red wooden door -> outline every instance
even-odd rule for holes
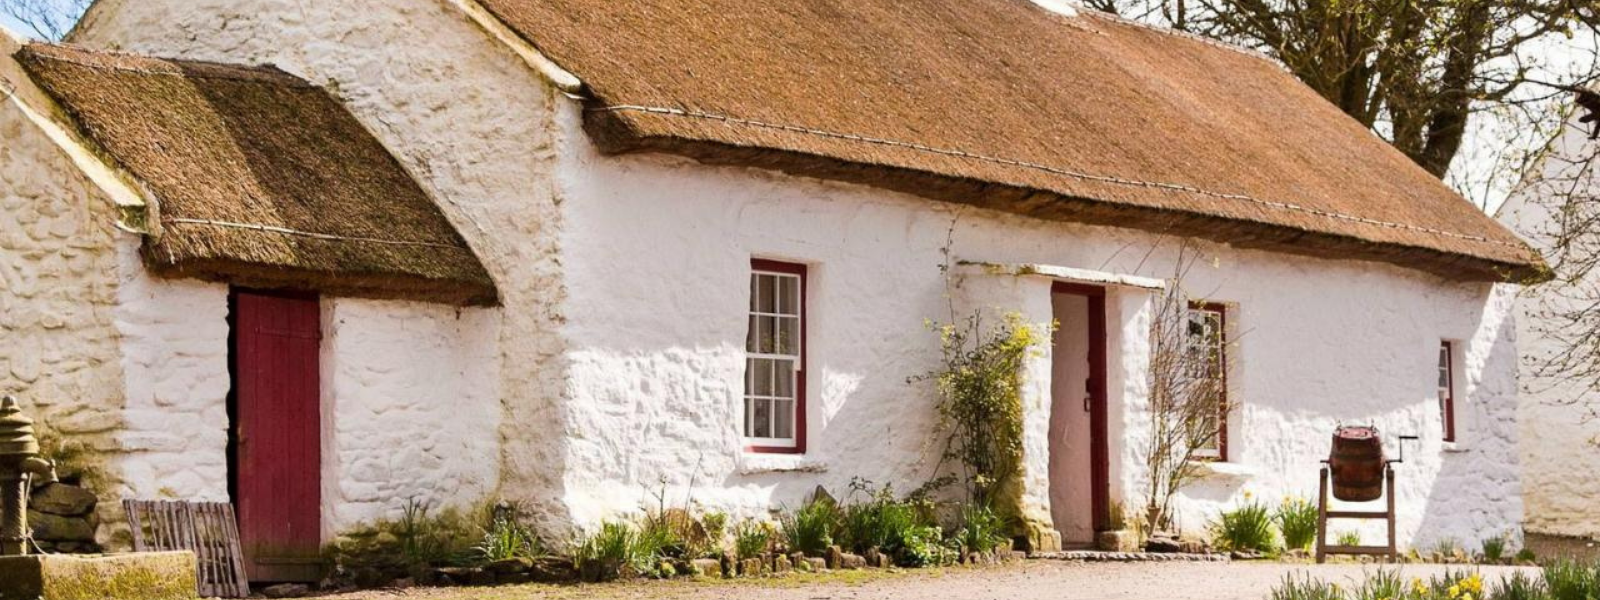
[[[320,341],[320,310],[316,297],[275,295],[240,291],[234,294],[233,313],[234,443],[233,490],[248,575],[251,581],[314,581],[319,574],[321,496],[319,351]]]

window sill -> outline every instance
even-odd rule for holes
[[[792,454],[764,453],[744,451],[739,458],[736,472],[740,475],[751,475],[781,473],[823,473],[827,471],[826,463],[809,458],[803,454]]]
[[[1458,441],[1442,442],[1441,450],[1446,453],[1464,453],[1468,451],[1468,447],[1464,444]]]
[[[1209,460],[1198,462],[1199,468],[1204,477],[1213,477],[1235,479],[1249,479],[1259,475],[1259,469],[1253,466],[1235,462],[1226,462]]]

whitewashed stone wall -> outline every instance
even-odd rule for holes
[[[227,399],[231,384],[228,368],[228,289],[225,284],[155,278],[145,270],[139,255],[139,238],[128,235],[117,244],[119,286],[116,325],[121,337],[121,359],[125,376],[123,426],[115,433],[123,451],[114,462],[123,479],[121,487],[108,491],[111,498],[228,500],[228,428]]]
[[[0,393],[19,396],[25,409],[41,421],[47,436],[67,435],[100,451],[114,447],[113,433],[119,424],[121,370],[112,315],[117,299],[114,213],[110,201],[78,173],[71,160],[6,97],[0,102],[0,199],[0,313]]]
[[[114,210],[111,201],[79,173],[69,157],[27,117],[9,95],[0,99],[0,206],[0,394],[17,395],[27,413],[35,418],[48,453],[57,458],[71,456],[86,484],[107,499],[122,479],[111,460],[120,450],[119,432],[124,425],[121,388],[123,375],[115,317],[118,296],[116,239],[121,235],[113,228]],[[109,520],[115,517],[102,504],[101,513]]]
[[[497,338],[500,312],[492,309],[460,308],[414,302],[324,298],[323,352],[324,434],[323,498],[325,539],[364,522],[400,516],[399,499],[412,499],[436,506],[469,506],[493,493],[499,481],[500,420]]]
[[[1520,423],[1522,439],[1521,447],[1527,508],[1526,528],[1531,532],[1560,535],[1600,537],[1600,479],[1591,475],[1600,472],[1600,421],[1592,412],[1600,406],[1600,392],[1593,390],[1593,380],[1554,368],[1553,358],[1565,351],[1574,332],[1563,325],[1563,315],[1581,309],[1590,293],[1579,291],[1558,280],[1528,289],[1518,300],[1517,326],[1522,353]],[[1498,217],[1536,247],[1547,251],[1561,227],[1554,216],[1567,192],[1574,190],[1593,196],[1600,188],[1600,175],[1583,172],[1586,157],[1600,151],[1600,143],[1588,139],[1589,126],[1577,123],[1575,114],[1555,151],[1546,161],[1541,172],[1546,177],[1515,193],[1499,211]],[[1575,285],[1593,287],[1600,275],[1592,274]],[[1578,176],[1587,180],[1587,184],[1568,187]]]
[[[554,166],[559,139],[549,115],[558,97],[513,53],[490,38],[445,0],[395,0],[382,2],[266,0],[105,1],[96,3],[74,34],[72,42],[154,54],[246,63],[269,63],[329,87],[424,186],[471,245],[496,281],[504,308],[497,334],[501,450],[495,460],[504,475],[495,493],[524,502],[546,520],[546,529],[559,532],[571,522],[561,474],[567,471],[566,433],[570,425],[563,401],[569,385],[562,367],[566,346],[559,329],[566,320],[556,234],[562,223]]]
[[[578,142],[564,165],[569,336],[574,348],[571,407],[583,433],[573,444],[568,488],[592,516],[633,509],[647,490],[665,484],[678,497],[744,511],[797,502],[818,483],[839,491],[856,475],[909,490],[927,479],[936,451],[931,447],[932,391],[904,380],[937,366],[938,348],[923,319],[949,319],[939,250],[948,244],[957,260],[1040,263],[1157,277],[1171,273],[1176,250],[1151,234],[1037,221],[868,189],[741,169],[713,168],[669,157],[603,157]],[[1179,523],[1193,532],[1248,493],[1274,504],[1286,495],[1311,496],[1336,423],[1376,423],[1390,436],[1420,434],[1400,474],[1401,542],[1423,546],[1447,538],[1470,546],[1487,535],[1513,534],[1522,514],[1515,448],[1514,339],[1508,318],[1509,290],[1451,282],[1390,265],[1293,257],[1206,244],[1186,284],[1195,294],[1235,305],[1236,369],[1233,392],[1245,405],[1232,428],[1234,464],[1185,494]],[[753,255],[812,264],[809,373],[811,448],[804,458],[753,457],[741,452],[737,433],[748,262]],[[1113,410],[1113,477],[1121,499],[1135,503],[1141,489],[1141,441],[1149,432],[1142,410],[1148,360],[1149,296],[1143,291],[1111,294]],[[1462,444],[1444,448],[1434,386],[1436,347],[1446,338],[1464,347],[1460,395]],[[1029,420],[1029,499],[1044,500],[1044,424]],[[1049,320],[1048,284],[1026,285],[1004,309]],[[1048,384],[1030,380],[1030,408],[1048,406]],[[805,469],[804,473],[771,472],[772,465]],[[557,115],[576,134],[576,115]]]
[[[168,2],[103,0],[85,21],[79,42],[221,60],[270,62],[319,82],[327,81],[438,198],[494,273],[506,303],[500,329],[503,456],[501,494],[531,501],[554,529],[634,510],[655,491],[748,515],[797,501],[820,483],[839,493],[857,476],[906,490],[927,480],[936,462],[931,389],[904,381],[937,366],[938,342],[923,320],[949,318],[940,249],[949,245],[956,259],[1041,263],[1163,277],[1175,255],[1147,233],[1030,220],[869,189],[659,157],[599,157],[583,137],[577,105],[554,94],[524,66],[444,2]],[[1375,422],[1391,435],[1416,432],[1424,438],[1401,473],[1402,541],[1421,544],[1448,537],[1467,544],[1515,525],[1522,518],[1514,441],[1514,349],[1504,296],[1487,285],[1452,283],[1394,266],[1302,258],[1204,245],[1206,266],[1191,274],[1192,290],[1239,307],[1236,394],[1245,405],[1234,428],[1236,466],[1186,495],[1182,525],[1192,530],[1249,491],[1261,498],[1314,494],[1316,471],[1336,422]],[[810,263],[809,453],[802,457],[756,456],[741,452],[738,427],[749,259],[753,256]],[[1118,441],[1111,472],[1122,500],[1133,500],[1138,490],[1150,309],[1145,296],[1112,295],[1112,439]],[[1433,382],[1435,350],[1443,338],[1463,345],[1463,444],[1449,452],[1441,445]],[[1005,309],[1029,310],[1049,304],[1031,294]]]

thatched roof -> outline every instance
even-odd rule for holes
[[[1239,49],[1094,13],[1067,18],[1023,0],[815,0],[796,2],[730,0],[478,0],[547,57],[582,80],[591,99],[585,127],[604,152],[671,152],[714,163],[767,167],[801,175],[843,180],[1040,217],[1199,236],[1243,246],[1323,256],[1388,261],[1458,279],[1496,279],[1538,271],[1539,259],[1514,235],[1264,57]]]
[[[496,301],[494,283],[456,230],[396,159],[325,90],[271,67],[248,67],[144,57],[33,43],[15,54],[34,80],[55,99],[85,136],[143,185],[158,206],[159,236],[148,237],[143,251],[148,265],[159,273],[225,281],[241,286],[314,290],[333,294],[477,304]]]

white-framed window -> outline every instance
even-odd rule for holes
[[[1456,390],[1454,370],[1454,356],[1455,344],[1450,340],[1441,341],[1438,354],[1436,378],[1438,399],[1442,426],[1442,437],[1444,442],[1456,442]]]
[[[755,258],[751,269],[742,429],[748,451],[803,453],[805,442],[805,397],[806,265]]]
[[[1206,418],[1200,420],[1197,435],[1206,436],[1193,454],[1196,458],[1219,461],[1228,461],[1228,433],[1227,422],[1229,399],[1226,379],[1227,351],[1227,327],[1226,308],[1223,304],[1198,302],[1191,305],[1187,313],[1187,342],[1185,347],[1188,355],[1185,361],[1193,386],[1211,391],[1217,395],[1217,409]]]

